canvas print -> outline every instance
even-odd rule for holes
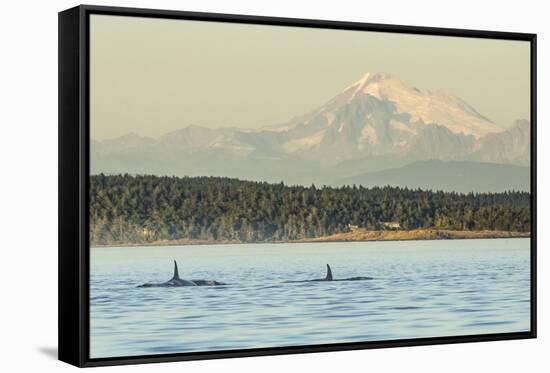
[[[531,237],[530,132],[530,44],[520,41],[166,19],[91,14],[90,19],[90,144],[89,207],[90,281],[89,350],[91,358],[239,350],[519,332],[530,331],[530,249]]]

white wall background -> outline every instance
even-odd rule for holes
[[[57,345],[57,12],[78,4],[74,1],[3,1],[0,13],[0,238],[0,370],[7,372],[30,371],[68,371],[71,367],[55,360]],[[550,366],[549,352],[548,291],[546,286],[550,281],[548,265],[549,199],[545,189],[549,181],[549,98],[550,28],[547,3],[539,0],[507,1],[462,0],[450,2],[438,0],[330,1],[282,0],[260,1],[247,0],[127,1],[103,1],[95,0],[94,4],[321,19],[526,32],[538,33],[538,88],[539,259],[538,264],[539,338],[534,340],[495,342],[269,357],[118,367],[108,369],[118,371],[174,371],[184,368],[188,372],[281,372],[383,371],[394,372],[497,372],[541,371]]]

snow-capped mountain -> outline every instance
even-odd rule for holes
[[[295,154],[306,158],[334,163],[359,157],[387,155],[451,159],[462,157],[472,152],[475,143],[484,136],[501,132],[502,129],[480,114],[475,109],[458,97],[442,92],[424,92],[388,74],[378,73],[368,73],[325,104],[308,114],[274,129],[281,135],[281,151],[287,154]]]
[[[188,175],[213,175],[292,183],[327,183],[370,172],[403,166],[414,161],[437,159],[444,161],[477,161],[512,164],[525,166],[529,164],[530,138],[530,124],[525,121],[517,121],[509,130],[497,125],[482,115],[461,98],[439,91],[422,91],[389,74],[383,73],[368,73],[316,109],[284,124],[254,131],[231,128],[212,129],[195,126],[189,126],[154,139],[131,134],[112,140],[96,141],[92,143],[92,172],[119,172]]]
[[[424,92],[388,74],[380,73],[374,74],[368,73],[347,89],[352,92],[351,99],[361,95],[371,96],[383,101],[388,101],[394,104],[397,113],[407,113],[411,122],[419,122],[427,124],[437,124],[445,127],[455,134],[472,135],[477,138],[487,134],[501,131],[499,127],[477,112],[474,108],[458,97],[441,91],[431,92]]]

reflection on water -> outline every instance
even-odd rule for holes
[[[90,353],[91,358],[334,343],[458,335],[528,331],[530,323],[530,276],[529,239],[437,241],[221,245],[199,246],[123,248],[91,248]],[[211,279],[226,282],[227,286],[164,288],[135,288],[141,283],[167,281],[172,275],[174,259],[178,260],[180,278]],[[371,276],[371,281],[282,283],[281,281],[325,277],[326,263],[330,264],[335,278]]]

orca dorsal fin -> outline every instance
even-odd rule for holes
[[[176,260],[174,260],[174,273],[172,279],[172,280],[179,279],[178,265],[177,264]]]
[[[328,263],[327,266],[327,274],[325,280],[328,281],[332,281],[333,279],[332,272],[330,267]]]

